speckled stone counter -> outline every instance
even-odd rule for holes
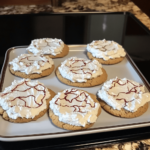
[[[62,7],[53,7],[53,11],[56,12],[85,12],[89,11],[106,12],[130,12],[136,16],[142,23],[150,29],[150,18],[144,13],[140,10],[140,8],[135,5],[132,1],[128,0],[86,0],[80,0],[77,2],[66,2],[62,3]]]
[[[150,18],[144,13],[140,10],[140,8],[135,5],[132,1],[128,0],[85,0],[71,1],[67,1],[67,2],[63,0],[61,1],[61,5],[59,0],[51,0],[51,4],[49,5],[39,5],[19,6],[0,6],[0,15],[21,14],[27,14],[46,13],[56,13],[75,12],[101,12],[130,12],[136,16],[145,26],[150,29]],[[96,148],[89,148],[89,150],[150,150],[150,139],[146,139],[146,140],[127,142],[129,143],[121,143],[112,145],[108,145],[104,147],[99,146],[98,144]]]
[[[130,12],[136,16],[145,26],[150,29],[150,18],[144,13],[140,10],[140,8],[135,5],[132,1],[128,0],[86,0],[70,1],[72,0],[66,2],[65,0],[51,0],[51,5],[52,3],[53,7],[50,5],[38,5],[20,6],[0,6],[0,15],[18,14],[43,13],[48,13],[55,12],[53,13],[70,12],[89,12],[93,11],[100,12]]]
[[[17,6],[0,6],[0,15],[8,15],[15,14],[13,15],[18,14],[30,14],[45,13],[45,12],[49,13],[53,12],[52,7],[51,5],[29,5],[25,6],[23,5],[19,5]]]
[[[150,150],[150,139],[146,139],[148,140],[134,141],[125,143],[121,143],[112,145],[104,146],[105,147],[100,147],[100,146],[96,148],[90,149],[88,150]]]

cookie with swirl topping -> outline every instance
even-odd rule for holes
[[[21,54],[21,55],[14,59],[10,62],[9,63],[9,69],[12,74],[20,77],[25,78],[34,79],[39,78],[50,75],[53,72],[54,68],[54,63],[52,59],[47,56],[46,56],[39,54],[36,55],[32,54]]]
[[[87,55],[91,60],[95,59],[100,62],[100,63],[109,65],[114,64],[121,62],[124,58],[126,54],[126,53],[123,47],[117,43],[113,41],[108,41],[104,39],[105,40],[100,40],[94,41],[87,45]]]
[[[16,123],[24,123],[37,120],[39,118],[43,116],[47,111],[49,107],[49,101],[55,96],[55,92],[47,88],[41,83],[37,81],[30,81],[30,79],[24,79],[20,80],[14,80],[12,83],[12,85],[6,88],[5,89],[0,95],[0,113],[5,120]]]
[[[61,82],[71,86],[82,87],[90,87],[94,86],[99,85],[106,81],[107,77],[107,74],[105,70],[100,63],[96,60],[89,60],[82,58],[72,57],[65,60],[65,61],[61,63],[61,65],[56,68],[56,75],[57,77]]]
[[[74,88],[70,88],[58,93],[50,102],[50,104],[49,115],[54,125],[55,125],[61,128],[69,130],[81,130],[89,128],[95,123],[97,119],[101,112],[101,108],[99,103],[95,95],[92,94],[85,91]]]
[[[38,39],[32,40],[30,45],[29,46],[26,50],[29,52],[27,53],[34,54],[42,54],[46,56],[49,56],[51,58],[58,58],[66,56],[69,52],[69,47],[60,39],[54,38],[56,39],[50,38],[41,38],[43,39]]]
[[[110,80],[104,83],[104,84],[97,94],[98,96],[98,98],[103,109],[109,113],[115,116],[126,118],[132,118],[140,116],[146,112],[148,108],[148,103],[150,100],[150,94],[149,92],[145,92],[145,88],[144,85],[142,85],[136,82],[125,78],[121,79],[117,77],[115,78]]]

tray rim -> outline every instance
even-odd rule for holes
[[[118,125],[106,127],[91,128],[86,130],[78,131],[59,132],[53,133],[35,134],[27,135],[22,135],[10,136],[6,136],[0,135],[0,141],[22,141],[27,140],[44,139],[53,138],[64,137],[65,135],[69,136],[73,136],[77,134],[75,133],[79,133],[82,132],[82,135],[93,133],[107,132],[112,131],[116,131],[116,127],[118,132],[118,130],[129,129],[141,127],[145,127],[150,125],[150,121],[148,122],[134,123],[130,124]],[[20,48],[25,48],[28,46],[17,46],[9,48],[6,52],[4,61],[1,73],[0,84],[0,93],[2,90],[3,84],[6,71],[8,65],[9,55],[12,50]],[[127,54],[126,57],[129,62],[133,68],[139,76],[145,85],[149,92],[150,92],[150,86],[148,82],[144,76],[138,68],[132,59],[126,51]],[[80,45],[76,44],[78,45],[67,45],[70,47],[86,47],[86,45],[78,44]],[[73,51],[75,50],[71,50],[69,51]],[[98,131],[101,130],[100,132]],[[82,49],[81,51],[83,51]],[[126,127],[128,128],[125,128]]]

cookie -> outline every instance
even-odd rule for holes
[[[101,108],[97,99],[96,100],[96,96],[90,93],[76,89],[68,89],[63,91],[64,95],[63,94],[58,96],[58,93],[50,102],[50,104],[49,115],[54,125],[67,130],[83,130],[91,127],[94,123],[101,112]],[[59,108],[59,106],[57,107],[55,106],[60,105],[60,109],[63,113],[64,110],[63,116],[60,112],[59,116],[55,114],[56,109],[57,110],[57,114],[59,110],[56,108]],[[60,101],[60,99],[58,99],[63,96],[65,95],[66,101],[64,102],[62,97]],[[83,97],[81,98],[77,92],[79,92]],[[85,98],[83,95],[81,94],[86,93],[86,94]],[[89,119],[90,120],[88,123],[87,119]],[[70,103],[66,102],[69,101]],[[81,102],[81,104],[78,103]],[[68,103],[70,105],[68,106]],[[82,115],[79,114],[83,113],[82,114]],[[89,115],[93,114],[92,115],[92,116]],[[77,116],[75,117],[75,114]],[[82,116],[83,114],[84,116],[84,117]],[[88,94],[88,97],[86,97],[87,96]],[[95,110],[94,108],[95,106]],[[72,96],[74,97],[71,97]],[[84,109],[81,109],[82,108]],[[52,110],[53,109],[55,110]],[[89,118],[90,116],[90,119]]]
[[[69,58],[63,62],[62,61],[61,65],[56,68],[56,75],[57,77],[61,82],[71,86],[82,87],[90,87],[102,84],[104,82],[107,80],[107,74],[104,68],[103,69],[101,65],[98,61],[94,60],[93,61],[89,60],[86,60],[82,58],[72,57],[70,58]]]
[[[56,75],[57,77],[61,82],[71,86],[80,87],[91,87],[99,85],[103,83],[107,80],[107,74],[105,70],[104,69],[103,67],[102,69],[103,74],[102,75],[92,79],[88,79],[87,82],[81,82],[83,83],[75,82],[71,82],[70,80],[63,78],[58,69],[59,65],[56,69]]]
[[[36,93],[36,97],[38,94],[37,92],[41,90],[40,89],[41,87],[45,89],[42,91],[45,91],[47,93],[44,98],[42,98],[40,103],[36,101],[34,104],[34,100],[33,102],[31,98],[35,96],[32,95],[26,96],[24,96],[18,93],[20,96],[16,98],[15,96],[13,97],[12,94],[10,98],[14,98],[14,99],[9,101],[11,102],[10,104],[8,100],[7,101],[3,99],[3,97],[4,96],[8,94],[8,95],[14,92],[14,93],[16,96],[15,92],[20,92],[21,88],[22,89],[24,88],[20,85],[24,82],[18,82],[18,88],[16,85],[15,89],[13,86],[13,90],[9,92],[8,93],[4,91],[2,96],[1,94],[0,98],[1,100],[0,105],[1,105],[0,109],[0,113],[5,120],[16,123],[26,123],[32,121],[34,121],[43,116],[47,111],[49,107],[49,101],[55,96],[55,92],[54,92],[51,90],[44,87],[41,83],[34,85],[33,80],[32,83],[30,83],[28,82],[31,80],[24,79],[26,80],[22,79],[27,83],[28,87],[29,87],[33,88],[33,84],[35,89],[39,88]],[[6,106],[7,104],[8,106],[7,110],[4,110],[3,107]],[[26,91],[27,89],[29,93],[31,89],[27,88],[23,90]],[[27,105],[30,103],[34,106],[31,106]],[[15,82],[11,85],[13,85],[17,82],[13,81]],[[27,95],[30,93],[25,94],[23,95]],[[17,102],[14,101],[17,100],[18,98],[18,101]],[[48,97],[46,100],[45,97]],[[29,100],[30,97],[30,102],[28,102]],[[29,84],[32,84],[32,86],[30,85]],[[17,117],[15,116],[16,114],[17,116]],[[12,105],[14,106],[9,106]],[[29,99],[26,99],[27,98]],[[38,106],[35,106],[36,105]],[[37,109],[39,110],[36,110]]]
[[[30,45],[27,49],[28,53],[33,54],[38,54],[38,53],[42,54],[46,56],[49,56],[51,58],[58,58],[66,56],[69,52],[69,48],[66,44],[65,45],[63,41],[59,39],[44,38],[42,39],[37,39],[32,41]]]
[[[115,116],[125,118],[133,118],[138,117],[142,115],[147,111],[148,107],[148,103],[144,104],[144,105],[137,109],[138,110],[134,112],[130,112],[122,108],[120,109],[122,110],[118,110],[114,109],[103,101],[99,99],[99,101],[101,105],[102,108],[107,112]]]
[[[39,78],[50,75],[53,72],[54,68],[54,63],[52,59],[46,56],[46,57],[42,55],[25,54],[21,54],[21,55],[11,61],[9,67],[10,72],[14,75],[24,78],[34,79]]]
[[[109,65],[116,64],[120,62],[125,58],[123,57],[113,59],[105,60],[101,58],[99,58],[93,57],[91,53],[89,52],[87,52],[87,54],[88,58],[92,60],[96,59],[99,63]]]
[[[95,59],[100,62],[100,63],[109,65],[114,64],[121,62],[124,58],[126,54],[126,53],[123,48],[122,46],[117,43],[113,41],[106,41],[105,39],[103,40],[93,41],[93,42],[87,45],[87,55],[91,60]]]
[[[136,82],[125,78],[121,79],[117,77],[113,79],[111,79],[103,84],[102,88],[98,91],[98,99],[99,99],[102,106],[107,112],[115,116],[126,118],[132,118],[140,116],[147,111],[148,107],[148,103],[150,100],[150,93],[146,93],[143,85],[140,84]]]
[[[4,111],[2,107],[0,105],[0,115],[2,115]]]
[[[54,65],[49,69],[43,70],[41,74],[34,73],[32,74],[28,74],[28,75],[24,73],[19,71],[15,71],[13,70],[11,64],[10,67],[10,71],[13,75],[18,76],[24,78],[34,79],[41,78],[45,76],[46,76],[50,75],[53,71],[54,69]]]

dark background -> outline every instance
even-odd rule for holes
[[[10,47],[29,45],[33,39],[49,37],[52,38],[58,38],[63,40],[67,44],[86,44],[90,43],[94,40],[104,39],[109,40],[113,40],[121,44],[130,55],[139,68],[150,83],[150,73],[148,70],[147,66],[150,65],[150,34],[149,30],[132,15],[128,13],[125,15],[122,13],[114,13],[110,14],[83,14],[61,15],[52,14],[24,15],[10,15],[0,16],[0,71],[3,64],[5,54],[7,49],[12,48]]]

